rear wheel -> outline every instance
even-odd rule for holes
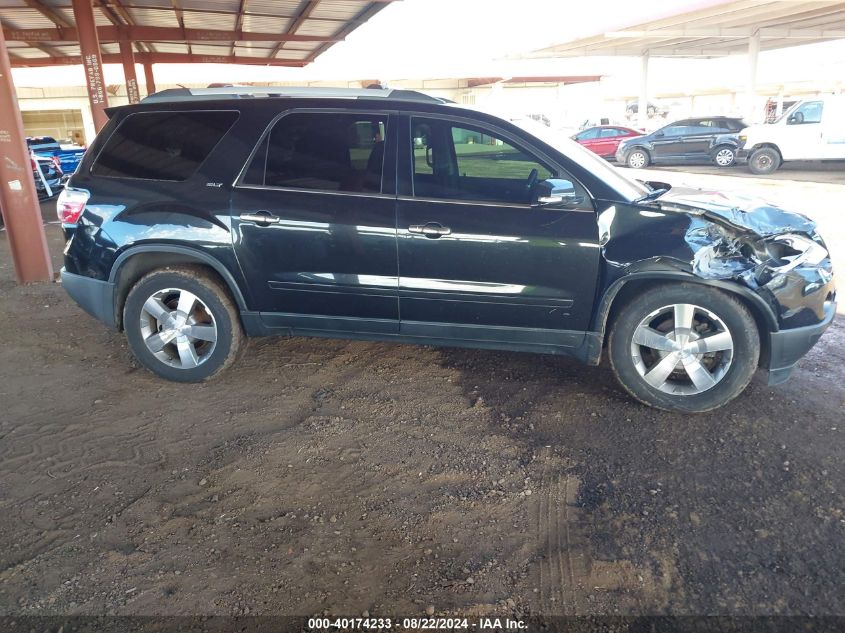
[[[732,147],[726,146],[720,146],[715,149],[712,154],[712,159],[715,164],[720,167],[728,167],[734,165],[736,158],[736,152]]]
[[[626,163],[630,168],[639,169],[647,167],[650,161],[648,154],[644,150],[636,149],[629,153]]]
[[[676,284],[656,287],[639,295],[625,305],[613,325],[608,342],[608,351],[612,367],[619,381],[628,392],[643,403],[666,410],[688,412],[704,412],[724,405],[742,392],[753,377],[759,359],[760,345],[756,323],[746,307],[735,298],[717,289],[691,284]]]
[[[135,357],[145,368],[166,379],[183,382],[199,382],[219,373],[234,361],[245,341],[237,310],[222,283],[201,268],[186,267],[154,271],[141,279],[130,290],[124,307],[123,322],[128,342]]]
[[[782,161],[781,157],[777,150],[771,147],[765,147],[754,150],[749,158],[748,163],[749,170],[753,173],[759,175],[763,175],[771,173],[778,169]]]

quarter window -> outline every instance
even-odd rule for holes
[[[237,119],[239,113],[230,111],[185,111],[181,112],[148,112],[129,115],[110,136],[91,169],[92,174],[98,176],[171,181],[183,181],[193,175]]]
[[[387,117],[383,115],[325,113],[293,113],[280,118],[260,144],[245,174],[243,184],[250,185],[330,191],[357,192],[381,192]]]
[[[413,184],[415,196],[446,199],[484,201],[518,204],[528,204],[531,198],[532,184],[538,181],[556,177],[556,172],[524,150],[482,129],[455,125],[448,121],[422,118],[412,118],[412,147],[414,162]]]

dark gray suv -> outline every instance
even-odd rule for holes
[[[207,379],[231,364],[250,336],[274,334],[356,338],[564,354],[598,365],[604,350],[621,384],[640,401],[669,410],[704,411],[724,404],[744,390],[758,366],[769,370],[770,383],[782,382],[834,318],[835,291],[828,251],[810,219],[771,206],[735,207],[725,196],[633,181],[581,146],[535,122],[507,120],[406,91],[266,88],[163,91],[133,106],[110,109],[111,119],[90,148],[59,201],[59,213],[68,236],[62,280],[67,292],[88,312],[124,332],[137,361],[164,378],[187,382]]]

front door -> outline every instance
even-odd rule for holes
[[[686,122],[679,122],[674,124],[666,126],[654,133],[652,139],[653,151],[653,155],[655,162],[666,161],[675,161],[683,157],[685,137],[690,130]]]
[[[575,347],[589,326],[599,261],[596,218],[591,201],[580,185],[574,184],[581,201],[576,208],[556,209],[531,205],[532,191],[539,180],[569,177],[501,130],[483,128],[461,119],[415,116],[403,119],[399,140],[399,194],[397,208],[401,334],[505,343],[550,344]]]
[[[824,101],[805,101],[789,115],[782,129],[782,138],[779,146],[784,160],[806,160],[823,158],[825,147],[823,131],[824,109]]]
[[[294,327],[303,330],[351,330],[360,332],[397,333],[398,313],[394,169],[385,169],[382,165],[395,165],[395,143],[392,117],[387,113],[362,111],[353,113],[338,111],[291,111],[280,118],[263,138],[234,190],[232,201],[232,229],[235,251],[248,283],[251,300],[269,327]]]

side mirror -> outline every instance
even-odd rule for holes
[[[654,135],[655,138],[661,138],[665,137],[665,132],[661,131],[657,131]]]
[[[533,206],[545,207],[574,208],[584,203],[586,197],[577,194],[571,181],[560,179],[549,179],[537,183],[534,189],[533,196]]]

